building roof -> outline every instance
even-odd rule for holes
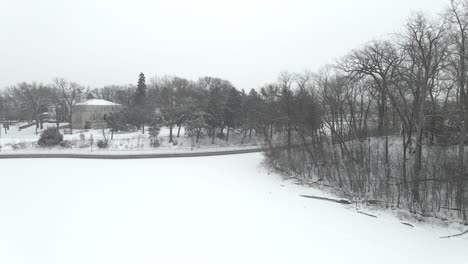
[[[117,106],[121,104],[119,104],[105,100],[101,99],[91,99],[80,103],[74,104],[77,105],[81,105],[98,106]]]

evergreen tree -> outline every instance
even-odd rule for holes
[[[145,76],[143,73],[140,73],[139,76],[137,88],[136,102],[138,103],[142,103],[146,97],[147,89],[146,85]]]
[[[146,97],[147,93],[147,89],[145,81],[145,77],[143,73],[140,73],[137,86],[136,93],[134,97],[134,104],[131,115],[133,120],[132,120],[139,130],[142,126],[144,134],[144,126],[146,122],[147,122],[149,118],[148,114],[151,112],[148,108]]]

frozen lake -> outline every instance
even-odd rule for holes
[[[299,197],[300,194],[325,195],[319,191],[296,185],[268,172],[261,165],[263,158],[260,153],[213,157],[131,160],[84,160],[64,159],[0,160],[0,263],[10,264],[21,263],[41,264],[142,263],[374,263],[468,263],[468,240],[462,238],[440,239],[438,233],[422,228],[411,228],[391,219],[371,218],[338,204]]]

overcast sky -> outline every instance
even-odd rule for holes
[[[239,89],[256,88],[275,79],[281,70],[300,71],[306,69],[315,70],[343,55],[348,51],[367,41],[398,31],[412,11],[420,10],[433,14],[440,13],[450,0],[231,0],[170,0],[166,1],[150,0],[0,0],[0,87],[10,86],[22,81],[37,81],[49,83],[53,77],[64,77],[92,88],[110,84],[136,83],[139,73],[143,71],[148,78],[168,74],[194,79],[207,75],[228,79]]]

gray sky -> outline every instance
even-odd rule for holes
[[[400,30],[411,11],[422,10],[432,14],[440,13],[450,0],[232,0],[172,0],[168,1],[150,0],[0,0],[0,88],[22,81],[37,81],[49,83],[53,77],[64,77],[90,87],[98,87],[108,84],[119,84],[136,83],[139,72],[144,72],[147,77],[169,74],[193,79],[207,75],[229,79],[238,89],[250,89],[275,80],[281,70],[300,71],[307,69],[315,70],[341,56],[365,42]]]

